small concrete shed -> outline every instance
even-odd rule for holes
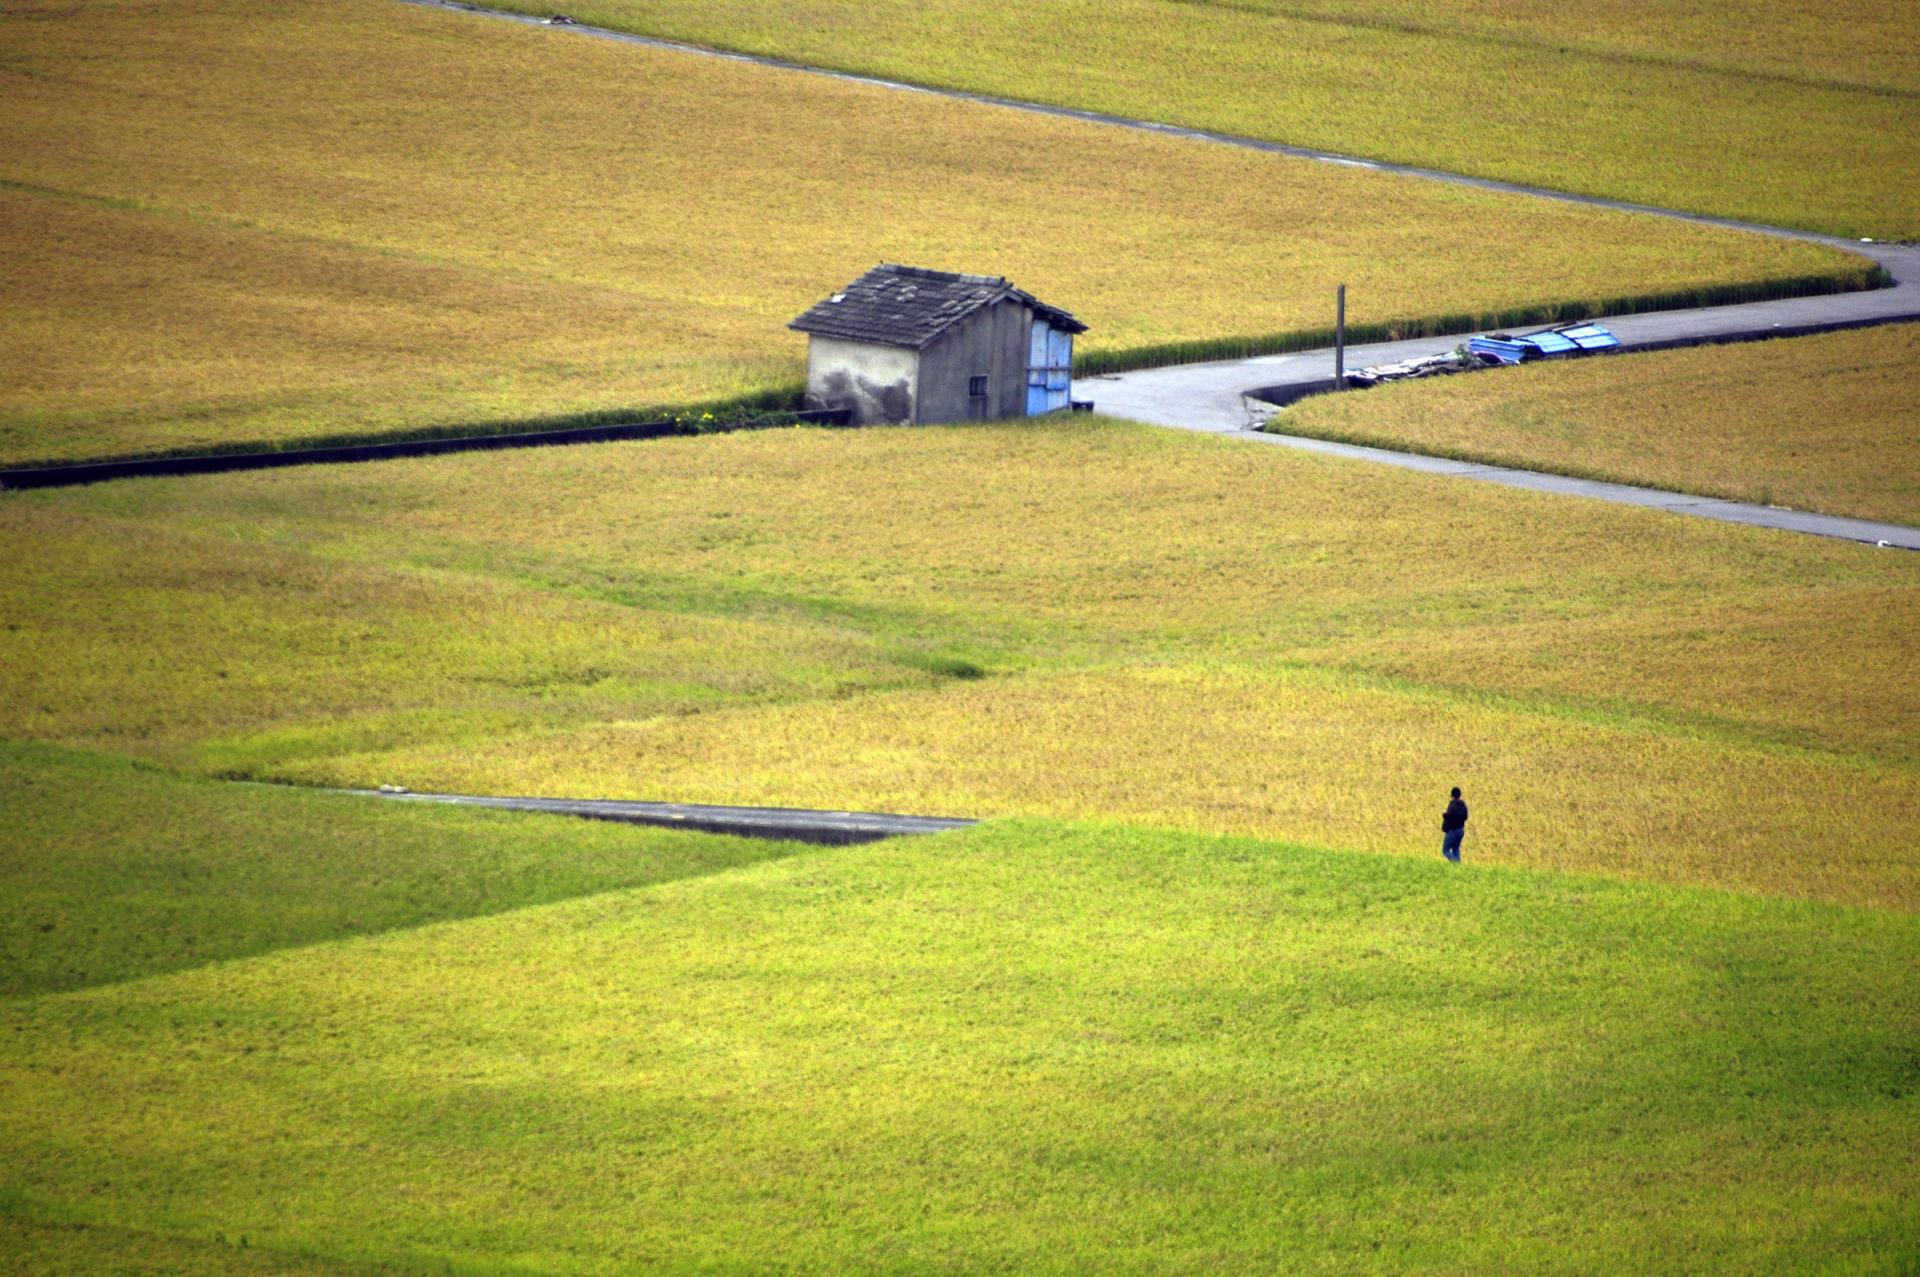
[[[789,327],[809,335],[808,405],[849,409],[853,424],[924,424],[1017,417],[1068,407],[1073,336],[1087,329],[1068,312],[1046,304],[997,277],[949,273],[884,263],[800,315]]]

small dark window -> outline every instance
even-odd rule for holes
[[[988,376],[981,375],[969,377],[969,397],[984,398],[988,395]]]

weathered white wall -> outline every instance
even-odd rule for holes
[[[808,374],[808,401],[823,407],[852,409],[852,424],[895,424],[914,420],[920,356],[915,351],[883,345],[847,341],[813,335],[809,341]]]

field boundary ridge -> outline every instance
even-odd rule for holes
[[[445,435],[271,450],[190,453],[18,468],[0,470],[0,490],[20,490],[78,485],[123,478],[179,476],[266,469],[300,465],[352,463],[484,451],[693,436],[756,429],[786,428],[801,425],[845,425],[849,414],[844,408],[781,412],[762,419],[706,421],[680,416],[648,421],[579,426],[557,429]]]
[[[979,822],[970,818],[916,816],[886,813],[650,802],[626,800],[480,796],[348,789],[335,792],[380,799],[532,812],[729,835],[835,846],[855,845],[893,837],[932,834],[971,827]]]

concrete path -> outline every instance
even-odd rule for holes
[[[1251,442],[1269,444],[1440,475],[1490,482],[1534,491],[1589,498],[1656,509],[1719,521],[1854,541],[1891,549],[1920,550],[1920,528],[1730,501],[1658,489],[1610,483],[1567,476],[1280,434],[1237,432],[1235,436]]]
[[[974,820],[857,812],[680,804],[607,800],[493,797],[348,789],[340,792],[394,801],[432,803],[548,813],[615,822],[697,830],[703,832],[831,845],[850,845],[900,836],[938,833],[971,826]]]
[[[900,82],[578,24],[549,27],[568,33],[1099,124],[1508,194],[1616,210],[1828,245],[1868,256],[1888,271],[1895,283],[1887,289],[1698,309],[1599,317],[1631,351],[1761,339],[1920,320],[1920,246],[1860,241],[1447,172],[1103,113]],[[1285,400],[1331,386],[1334,355],[1327,350],[1167,367],[1077,380],[1072,393],[1104,413],[1159,426],[1222,434],[1429,472],[1655,508],[1725,521],[1920,550],[1920,529],[1760,506],[1381,449],[1359,447],[1258,431],[1273,408],[1255,392]],[[1350,369],[1449,351],[1471,334],[1348,347],[1345,365]],[[527,25],[546,25],[542,19],[449,0],[400,0]]]

